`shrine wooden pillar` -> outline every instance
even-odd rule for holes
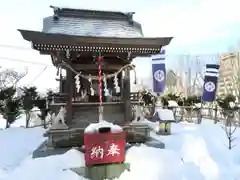
[[[131,120],[131,109],[130,92],[130,69],[129,67],[125,69],[125,75],[123,81],[123,89],[124,105],[124,116],[125,122],[130,122]]]
[[[62,69],[60,67],[60,72],[59,85],[60,92],[63,92],[63,85],[62,81],[63,81],[62,73]]]
[[[67,91],[66,90],[67,102],[67,115],[66,117],[67,121],[67,125],[70,125],[72,123],[72,119],[73,111],[72,106],[73,90],[73,72],[71,70],[67,69],[66,70],[66,79],[67,83],[66,81],[67,85],[66,89]],[[69,65],[71,66],[71,62]]]

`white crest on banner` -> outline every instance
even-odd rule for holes
[[[209,92],[213,92],[215,89],[216,88],[214,83],[210,81],[208,81],[207,83],[206,81],[204,88],[205,86],[205,90]]]
[[[165,77],[164,78],[165,74],[163,70],[157,70],[154,74],[154,79],[159,82],[162,82],[163,81]]]

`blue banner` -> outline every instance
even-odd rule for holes
[[[214,101],[216,97],[217,85],[219,73],[219,65],[213,64],[207,64],[206,66],[206,70],[204,80],[203,90],[202,101],[214,102],[212,101]]]
[[[165,61],[166,57],[165,54],[165,50],[163,49],[160,54],[161,55],[155,56],[157,57],[152,58],[152,68],[153,86],[153,91],[157,93],[163,93],[165,89],[166,81],[166,72]]]
[[[217,64],[206,64],[206,68],[205,73],[214,73],[219,74],[219,70],[220,66]]]

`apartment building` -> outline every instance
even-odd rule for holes
[[[239,53],[226,53],[228,54],[223,54],[220,58],[220,69],[218,87],[217,95],[220,96],[225,94],[232,93],[239,96],[240,84],[240,62]]]

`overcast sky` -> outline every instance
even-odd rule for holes
[[[144,35],[154,37],[172,36],[175,38],[167,48],[167,54],[171,57],[167,64],[170,66],[176,64],[184,54],[210,54],[210,56],[226,51],[231,46],[237,42],[240,38],[240,14],[238,10],[240,3],[236,0],[158,0],[122,0],[118,1],[110,0],[70,0],[9,0],[1,3],[0,12],[1,31],[0,36],[0,65],[3,67],[12,67],[20,69],[28,68],[29,72],[27,76],[22,80],[21,84],[29,84],[33,81],[33,85],[37,85],[41,89],[51,88],[57,85],[55,82],[56,72],[55,68],[51,66],[51,61],[49,56],[41,56],[36,52],[32,50],[30,44],[23,40],[17,29],[21,28],[23,29],[38,30],[42,30],[42,18],[46,16],[52,15],[52,10],[49,5],[65,7],[93,9],[127,11],[136,12],[134,19],[142,24]],[[140,72],[146,72],[148,75],[151,70],[151,61],[145,58],[137,61],[137,69],[139,76],[145,76]],[[24,47],[27,49],[4,47],[5,45],[12,46]],[[33,63],[26,63],[15,61],[13,59],[32,62]],[[36,78],[44,69],[46,69],[40,77]],[[2,58],[12,59],[8,60]]]

